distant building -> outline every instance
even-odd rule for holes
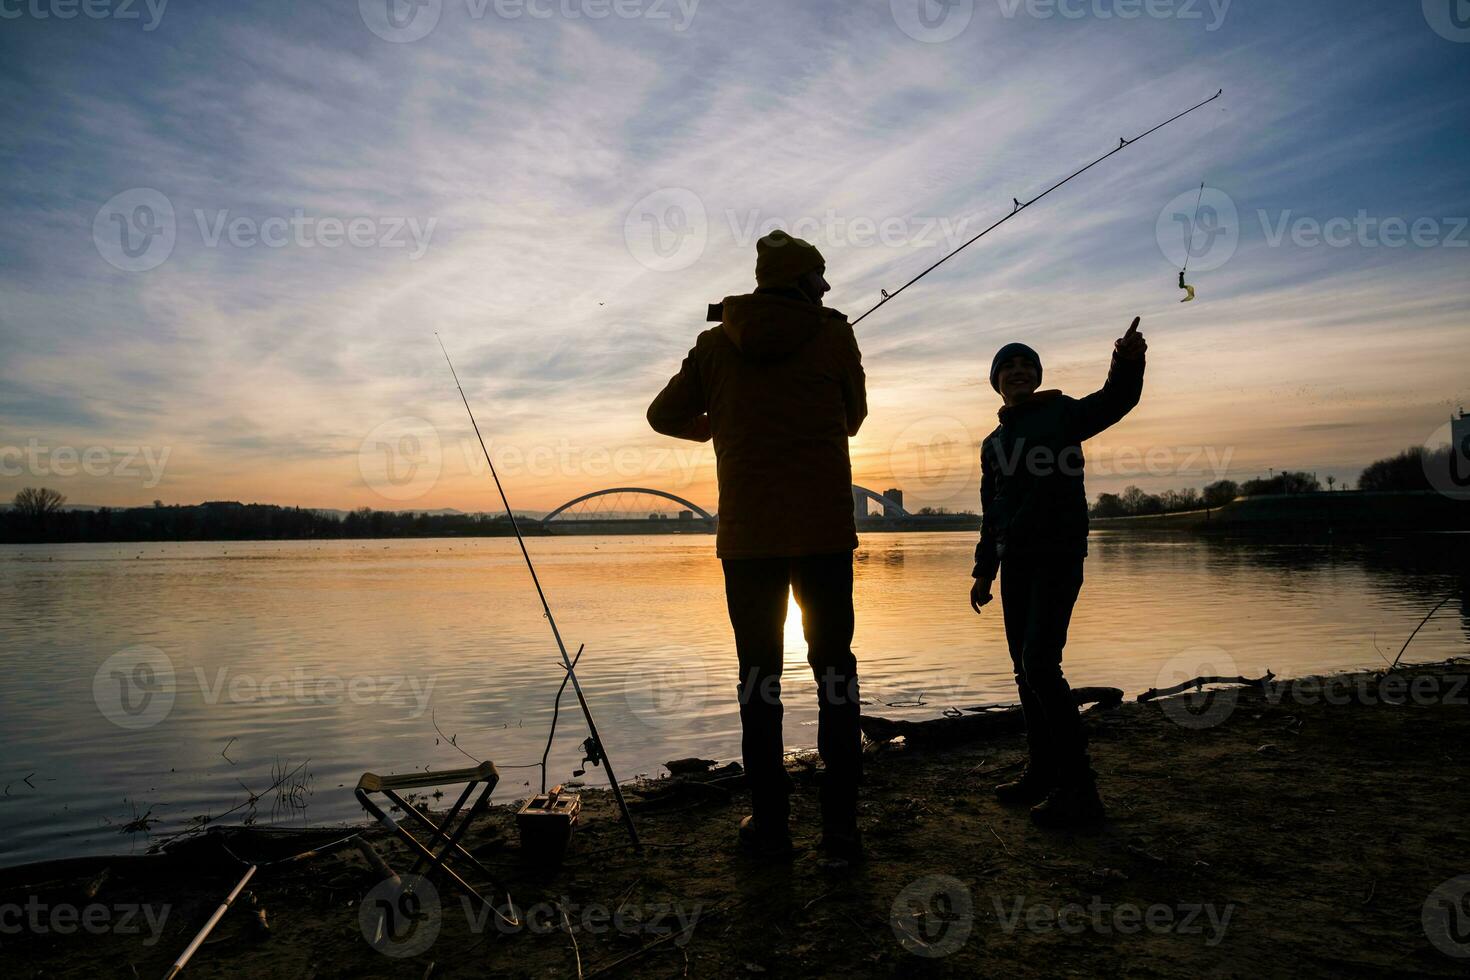
[[[868,499],[865,493],[855,486],[852,488],[853,510],[854,518],[858,521],[866,520],[868,513],[868,509],[867,505]]]
[[[678,520],[683,521],[692,521],[694,516],[693,511],[688,509],[683,509],[678,512]]]
[[[883,492],[883,496],[890,502],[884,506],[885,517],[897,517],[901,516],[904,495],[902,489],[896,488],[891,488]]]
[[[1452,447],[1462,461],[1470,461],[1470,415],[1469,417],[1461,407],[1457,418],[1452,418],[1451,424],[1452,434]]]

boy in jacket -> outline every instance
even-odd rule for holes
[[[1004,402],[997,427],[981,444],[983,518],[972,577],[971,604],[977,614],[992,600],[992,583],[1000,570],[1003,621],[1025,720],[1029,763],[1020,779],[996,787],[997,798],[1005,805],[1032,805],[1031,817],[1038,826],[1058,828],[1094,824],[1104,817],[1078,711],[1062,669],[1062,655],[1072,612],[1083,582],[1083,562],[1087,552],[1088,520],[1081,444],[1121,420],[1141,399],[1147,345],[1136,317],[1125,335],[1116,341],[1108,378],[1102,389],[1078,400],[1056,390],[1038,391],[1042,376],[1041,358],[1028,346],[1015,342],[1002,347],[993,358],[989,380]]]

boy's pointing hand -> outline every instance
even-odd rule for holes
[[[1131,360],[1142,357],[1147,349],[1147,343],[1145,338],[1138,330],[1141,318],[1135,317],[1127,332],[1115,342],[1115,353],[1121,357]]]

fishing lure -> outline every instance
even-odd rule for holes
[[[1178,284],[1180,289],[1185,290],[1187,294],[1180,302],[1185,303],[1193,301],[1196,297],[1196,291],[1194,287],[1186,282],[1185,278],[1189,260],[1191,256],[1195,229],[1197,225],[1205,182],[1202,182],[1197,200],[1196,208],[1190,224],[1189,235],[1186,246],[1186,253],[1184,263],[1179,273]]]

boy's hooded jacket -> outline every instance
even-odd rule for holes
[[[680,438],[714,442],[719,484],[717,551],[720,558],[790,557],[852,550],[857,544],[847,439],[856,435],[867,413],[864,372],[854,334],[844,315],[813,302],[794,288],[762,287],[752,294],[725,298],[721,323],[701,333],[680,369],[648,408],[648,421],[657,432]]]
[[[981,442],[981,499],[983,514],[980,540],[976,550],[973,577],[988,583],[994,579],[1001,560],[1012,557],[1042,557],[1079,558],[1087,554],[1088,512],[1083,476],[1084,462],[1081,444],[1122,419],[1141,399],[1145,358],[1126,359],[1115,352],[1104,388],[1079,400],[1054,390],[1037,392],[1021,403],[1000,409],[1000,425]]]

